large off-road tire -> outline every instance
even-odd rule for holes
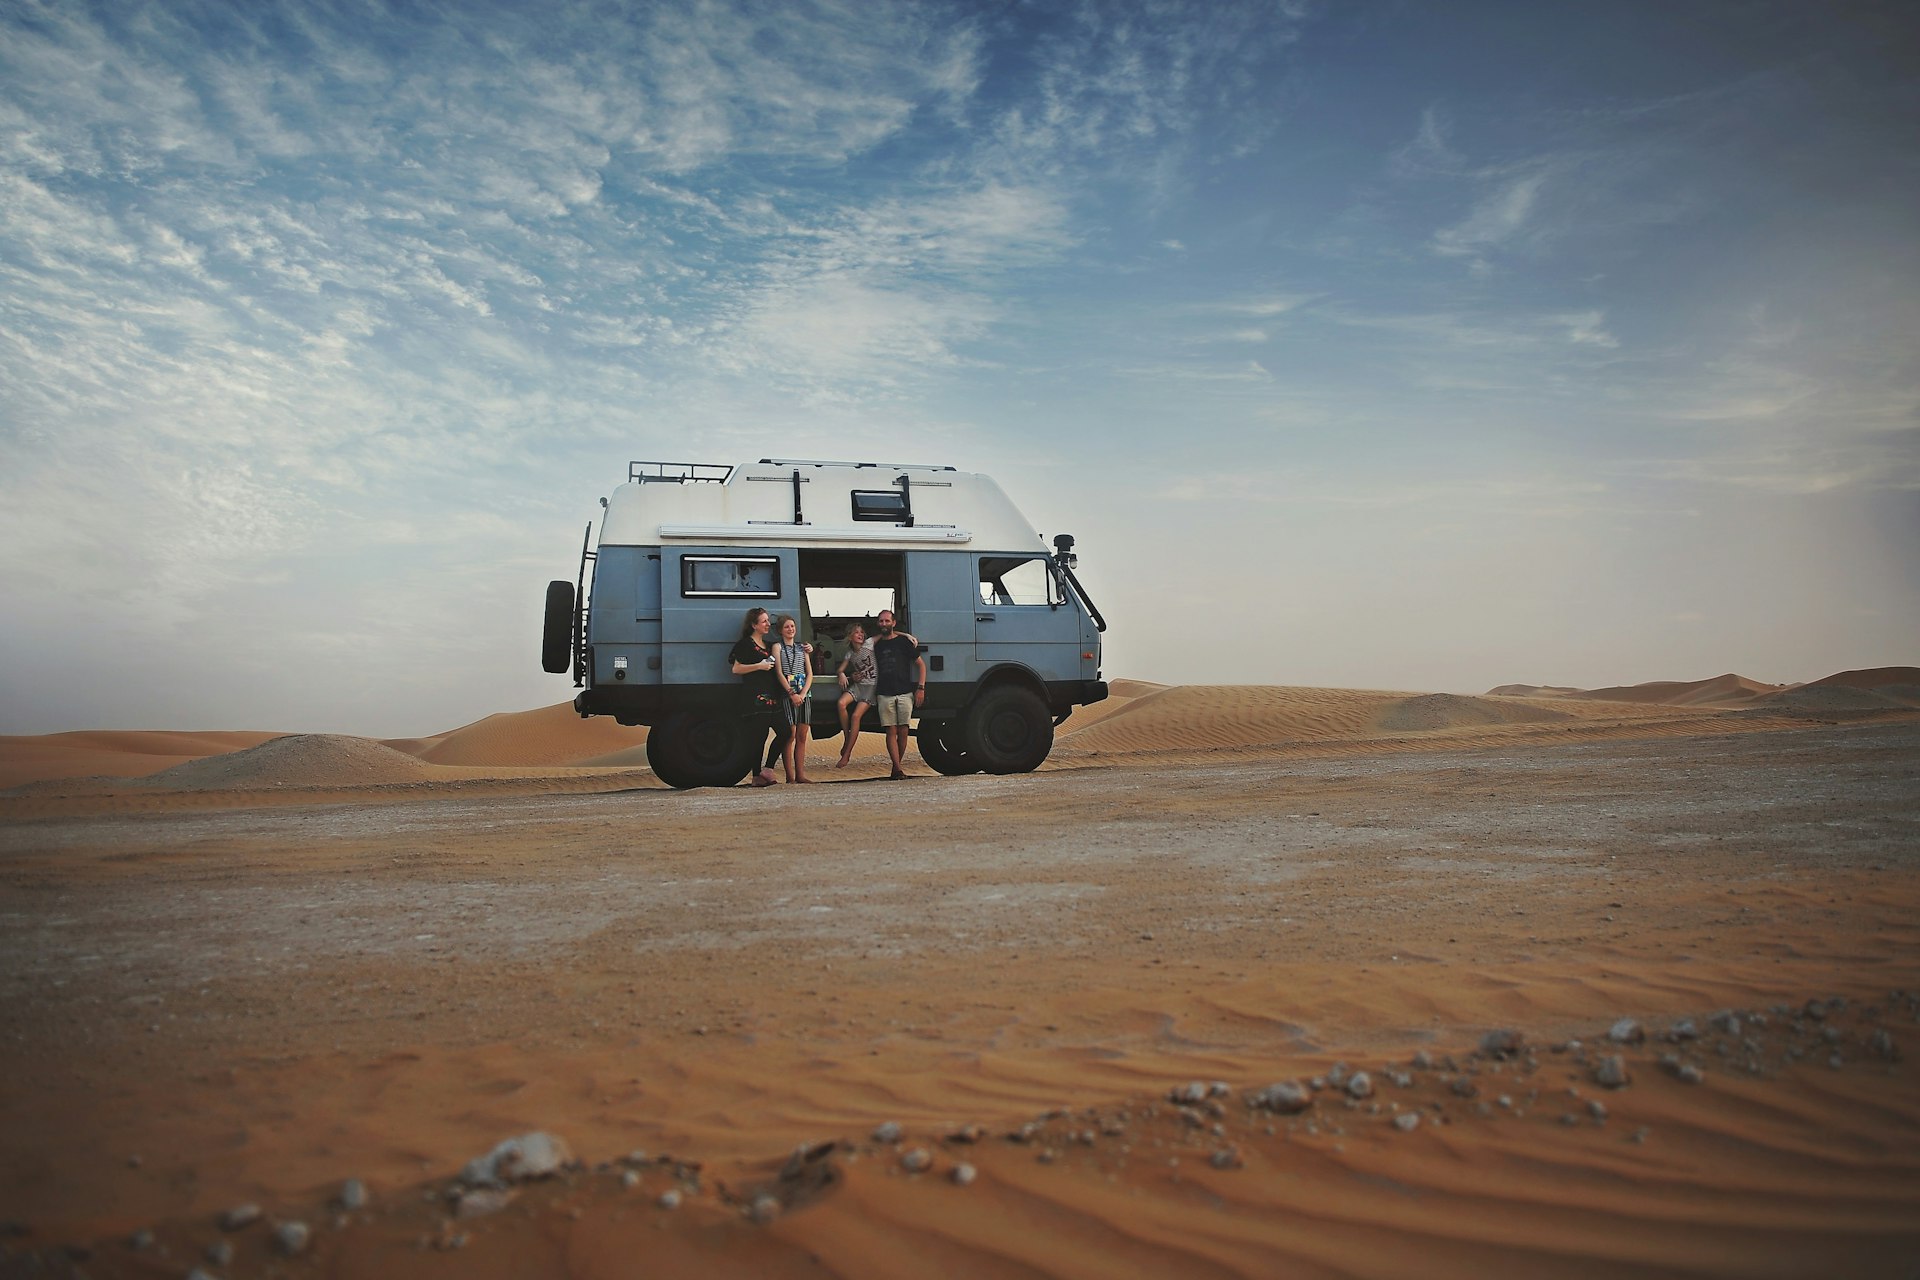
[[[968,756],[980,769],[992,774],[1031,772],[1048,757],[1053,741],[1053,721],[1046,705],[1033,691],[1014,685],[998,685],[978,696],[965,715],[965,738]]]
[[[923,760],[938,773],[949,776],[962,776],[980,772],[981,766],[964,747],[964,737],[960,727],[954,720],[930,724],[922,721],[917,734],[918,751]]]
[[[758,762],[758,752],[766,737],[763,721],[722,713],[678,713],[670,716],[650,728],[646,744],[648,763],[657,777],[675,789],[731,786],[742,780]]]
[[[565,674],[572,667],[575,618],[575,585],[565,580],[552,580],[547,587],[542,642],[542,667],[548,673]]]

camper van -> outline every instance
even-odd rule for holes
[[[1058,535],[1050,548],[991,478],[950,467],[765,459],[753,464],[631,463],[627,482],[606,499],[596,547],[589,522],[576,580],[548,584],[542,662],[548,673],[572,672],[581,716],[608,715],[627,725],[648,725],[647,758],[658,778],[677,788],[734,785],[756,767],[765,732],[744,716],[745,698],[727,658],[751,606],[796,617],[816,674],[829,677],[845,654],[848,627],[890,608],[918,642],[928,677],[915,731],[921,757],[947,775],[1031,772],[1050,754],[1055,728],[1077,707],[1108,696],[1100,674],[1100,635],[1107,625],[1076,576],[1072,536]],[[837,736],[837,681],[817,678],[809,712],[814,737]]]

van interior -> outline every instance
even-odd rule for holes
[[[799,570],[802,606],[800,633],[814,644],[812,663],[816,675],[831,673],[846,654],[848,628],[855,622],[869,623],[883,608],[904,613],[904,554],[897,552],[827,549],[799,551]]]

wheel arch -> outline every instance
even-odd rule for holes
[[[1019,663],[1005,662],[992,667],[976,681],[969,692],[967,702],[972,702],[990,689],[1010,685],[1024,688],[1032,692],[1045,703],[1051,702],[1046,684],[1031,668]]]

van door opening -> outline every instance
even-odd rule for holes
[[[903,553],[804,549],[798,554],[802,605],[801,636],[814,645],[813,666],[817,675],[832,673],[846,653],[848,628],[857,621],[869,625],[881,610],[892,610],[897,617],[905,615]],[[816,680],[817,698],[824,695],[822,683]]]

